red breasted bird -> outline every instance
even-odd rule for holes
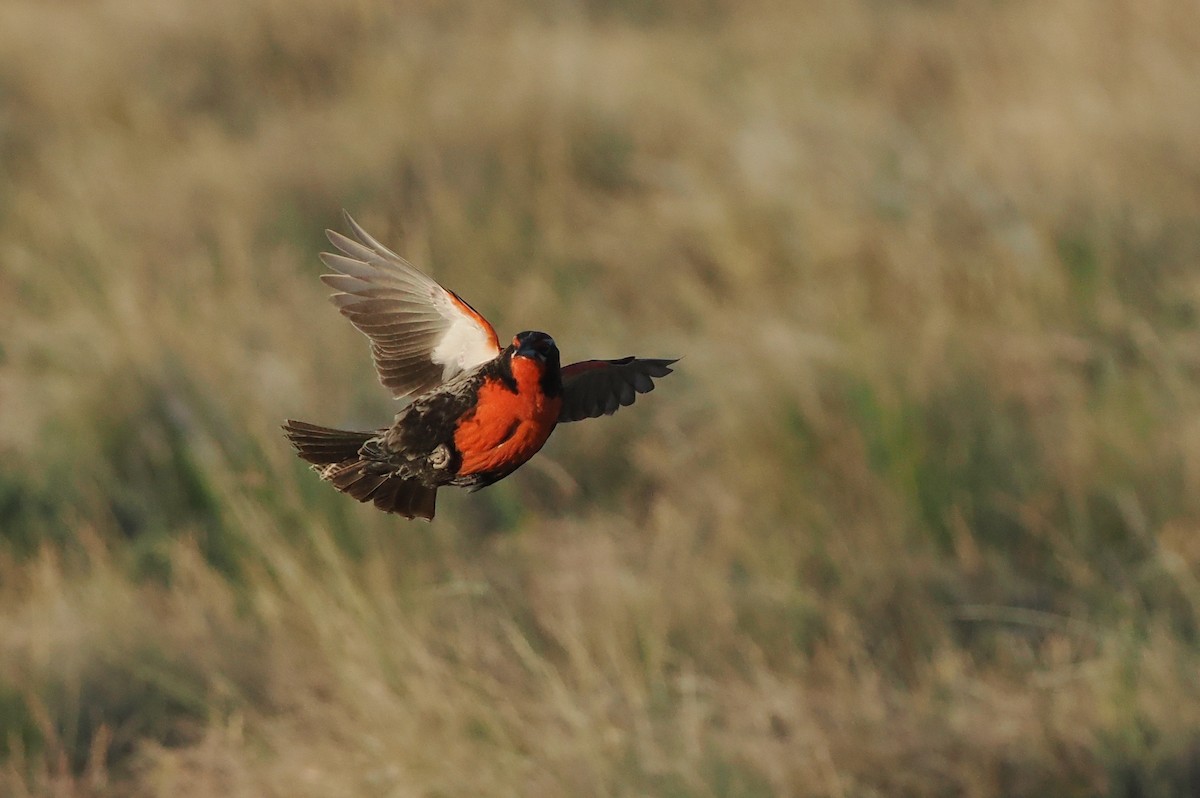
[[[437,488],[448,484],[477,490],[508,476],[540,450],[557,424],[611,414],[654,388],[653,379],[670,374],[672,359],[589,360],[562,366],[556,342],[544,332],[522,331],[503,350],[493,326],[459,296],[444,288],[371,237],[347,213],[345,220],[357,241],[329,229],[326,236],[342,254],[321,253],[323,264],[336,272],[320,278],[335,291],[330,300],[369,340],[380,382],[398,399],[411,398],[389,427],[367,432],[341,431],[289,419],[283,427],[289,440],[322,478],[361,502],[372,501],[379,509],[409,517],[434,518]]]

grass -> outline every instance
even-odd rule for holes
[[[1199,29],[1190,3],[840,3],[592,2],[577,6],[337,2],[53,5],[16,0],[0,10],[0,793],[17,796],[636,795],[687,796],[1174,796],[1200,791],[1200,190]],[[316,254],[341,208],[479,307],[501,330],[548,329],[570,358],[683,355],[677,374],[614,418],[563,428],[521,472],[477,495],[443,493],[435,524],[404,523],[335,495],[291,454],[277,427],[284,417],[365,429],[393,413],[357,334],[324,301]]]

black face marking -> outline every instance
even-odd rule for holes
[[[540,385],[543,393],[550,398],[555,398],[561,395],[563,390],[562,385],[560,364],[557,350],[555,350],[553,361],[547,361],[544,373],[540,381]]]
[[[497,368],[497,376],[506,389],[515,394],[519,391],[515,377],[512,372],[511,359],[514,353],[514,349],[510,346],[498,359]]]

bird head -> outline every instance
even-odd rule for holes
[[[545,333],[537,331],[524,331],[515,336],[508,350],[511,358],[522,358],[531,361],[541,369],[543,376],[543,386],[547,393],[556,394],[560,385],[560,353],[553,338]]]
[[[560,364],[559,351],[553,338],[546,333],[535,331],[524,331],[514,337],[512,344],[512,353],[514,357],[522,357],[531,359],[539,363],[557,368]]]

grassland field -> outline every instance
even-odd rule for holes
[[[529,0],[514,3],[357,0],[3,0],[0,4],[0,795],[16,798],[593,796],[882,798],[1200,795],[1200,7],[1192,0]],[[358,429],[385,424],[396,408],[376,380],[365,341],[326,303],[317,256],[342,209],[489,316],[503,337],[525,328],[551,331],[566,357],[682,356],[676,372],[629,411],[558,430],[540,456],[508,480],[474,495],[443,491],[434,524],[410,523],[339,496],[294,457],[278,426],[287,417]]]

